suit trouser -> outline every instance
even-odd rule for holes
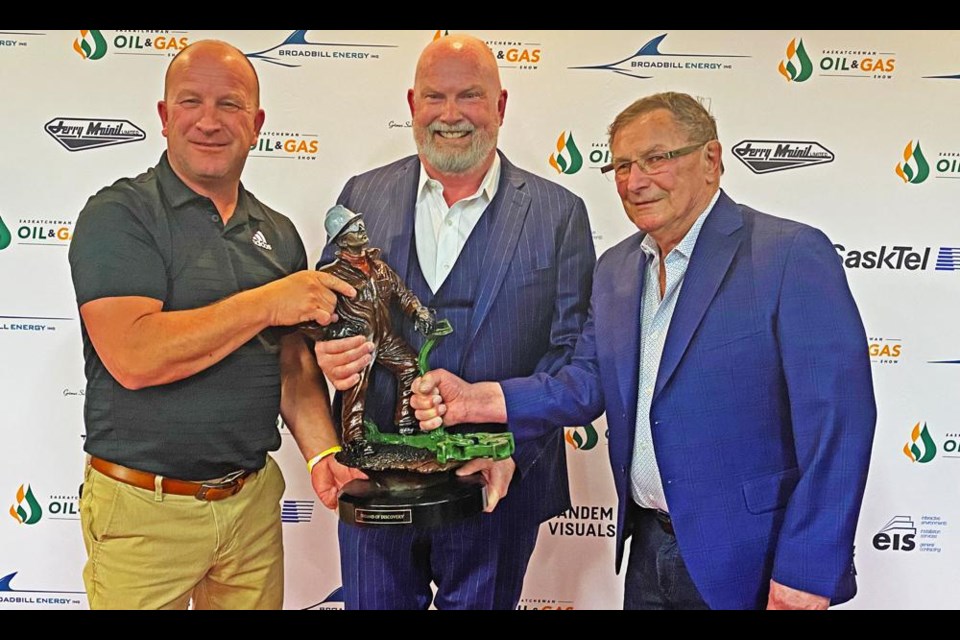
[[[124,484],[98,472],[88,464],[79,505],[83,539],[89,557],[82,572],[89,603],[92,609],[185,609],[192,598],[194,609],[281,609],[284,584],[280,502],[285,486],[280,469],[269,455],[265,467],[248,478],[240,492],[222,500],[205,502],[190,496],[164,494]]]

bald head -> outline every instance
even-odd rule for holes
[[[218,40],[208,39],[194,42],[183,49],[173,58],[168,67],[165,75],[164,90],[164,99],[169,100],[171,87],[178,74],[195,62],[200,61],[221,63],[226,68],[233,68],[250,86],[251,96],[255,102],[254,108],[259,108],[259,80],[255,69],[247,57],[238,49],[229,43]]]
[[[423,75],[438,63],[449,60],[458,60],[475,68],[480,77],[492,88],[499,93],[501,89],[498,64],[492,52],[484,41],[472,36],[460,34],[441,37],[428,44],[422,52],[417,64],[414,83],[415,90]]]

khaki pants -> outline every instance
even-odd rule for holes
[[[115,481],[87,465],[82,496],[79,503],[82,531],[88,559],[82,573],[91,609],[186,609],[192,599],[195,609],[282,609],[284,580],[280,501],[286,485],[279,468],[269,455],[264,468],[247,479],[240,493],[219,501],[205,502],[192,497],[157,493]]]

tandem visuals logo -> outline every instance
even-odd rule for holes
[[[68,246],[72,236],[74,223],[70,220],[51,218],[19,218],[14,226],[18,245]],[[0,218],[0,252],[12,244],[14,235],[1,215]]]
[[[548,160],[549,164],[560,174],[572,175],[580,171],[583,165],[583,157],[574,140],[572,132],[567,131],[563,131],[558,138],[556,144],[556,152],[551,154]]]
[[[521,598],[518,603],[517,610],[576,610],[574,601],[570,600],[565,600],[553,598]]]
[[[284,523],[303,523],[310,522],[312,518],[314,507],[314,501],[310,500],[283,500],[281,507],[281,521]]]
[[[45,36],[45,33],[37,32],[7,31],[0,31],[0,53],[22,47],[26,47],[30,44],[32,39],[39,36]]]
[[[19,608],[23,605],[43,605],[43,608],[50,608],[68,605],[81,605],[81,600],[75,596],[86,593],[82,591],[66,591],[46,589],[22,589],[13,587],[12,582],[19,572],[15,571],[0,578],[0,605],[13,605],[9,608]]]
[[[344,610],[344,604],[343,587],[339,586],[321,601],[311,606],[305,607],[305,610]]]
[[[614,507],[604,505],[575,505],[560,515],[548,521],[548,528],[550,535],[556,536],[613,538],[616,534],[615,512]]]
[[[187,31],[151,30],[116,30],[112,36],[106,36],[102,30],[79,30],[79,36],[73,40],[73,50],[84,60],[100,60],[108,53],[122,55],[155,56],[171,57],[190,44],[190,38]]]
[[[877,249],[849,249],[843,244],[833,244],[845,268],[850,269],[880,269],[918,271],[926,271],[930,265],[930,257],[933,247],[921,247],[915,248],[911,245],[881,246]],[[960,271],[960,247],[940,246],[934,264],[934,271]]]
[[[868,78],[887,80],[892,79],[896,63],[896,54],[891,52],[883,52],[870,48],[843,47],[823,49],[811,57],[802,38],[796,37],[789,42],[785,51],[785,57],[780,60],[777,69],[779,73],[788,83],[802,83],[811,79],[816,74],[823,77]]]
[[[542,48],[540,43],[523,42],[519,39],[502,39],[486,40],[485,42],[494,55],[501,69],[511,69],[525,71],[537,70],[542,57]]]
[[[742,140],[732,148],[734,156],[754,173],[761,174],[805,167],[833,162],[835,158],[833,153],[818,142],[812,141],[756,140]]]
[[[686,73],[691,72],[706,73],[726,71],[733,69],[732,62],[725,61],[741,58],[749,58],[750,56],[731,54],[667,53],[661,52],[660,45],[669,34],[665,33],[650,40],[644,44],[633,54],[621,60],[604,64],[569,67],[570,69],[585,70],[603,70],[639,79],[650,79],[660,72],[675,73]]]
[[[869,355],[871,359],[871,363],[877,365],[895,365],[901,363],[902,349],[902,339],[879,337],[868,337],[868,341]]]
[[[599,441],[599,436],[597,431],[591,423],[583,426],[566,427],[564,430],[564,439],[574,450],[590,450],[594,448]]]
[[[53,119],[44,125],[44,130],[70,152],[142,141],[146,138],[145,132],[136,125],[127,120],[71,118],[58,117]]]
[[[249,58],[288,68],[300,67],[306,60],[339,61],[368,61],[381,59],[382,50],[397,48],[395,44],[383,44],[342,42],[327,42],[308,40],[306,30],[297,30],[290,33],[281,43],[263,50],[244,54]]]
[[[911,552],[917,550],[923,552],[942,553],[942,548],[940,539],[949,523],[940,515],[924,515],[920,517],[919,528],[913,516],[909,515],[898,515],[891,518],[875,535],[871,541],[875,550],[884,551]]]
[[[9,515],[20,524],[27,525],[37,524],[47,513],[47,518],[51,520],[79,520],[78,495],[51,495],[46,500],[46,509],[42,508],[40,502],[29,484],[22,484],[16,491],[16,502],[9,507]]]
[[[304,161],[314,161],[318,158],[319,146],[318,135],[313,133],[276,130],[278,131],[261,131],[256,145],[250,147],[250,156],[257,158],[292,159]]]

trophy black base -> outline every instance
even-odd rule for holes
[[[368,472],[369,480],[353,480],[344,486],[339,497],[339,517],[345,523],[357,526],[383,526],[412,525],[420,527],[432,527],[456,521],[481,513],[486,503],[485,484],[480,474],[459,477],[451,472],[428,475],[403,471],[388,472]]]

